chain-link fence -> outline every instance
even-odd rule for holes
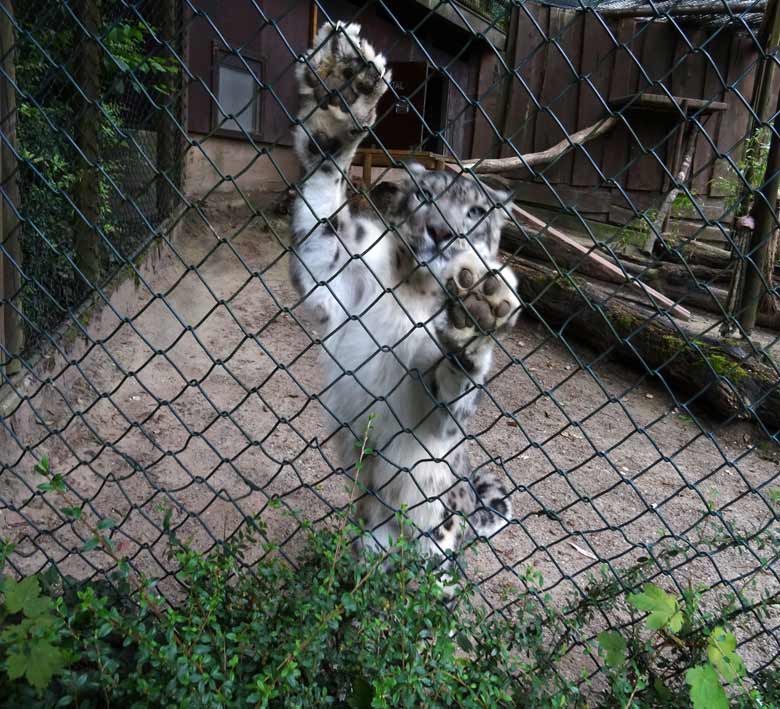
[[[122,558],[174,599],[177,591],[164,525],[205,551],[236,534],[248,518],[262,514],[278,550],[295,564],[304,519],[323,525],[347,505],[355,461],[346,455],[374,414],[377,481],[363,519],[405,501],[425,538],[438,547],[449,519],[425,517],[463,483],[494,515],[488,532],[465,513],[473,533],[461,556],[483,602],[502,614],[527,593],[551,606],[600,601],[651,581],[681,597],[696,591],[711,608],[729,596],[741,654],[753,678],[772,669],[780,652],[777,506],[780,493],[777,252],[780,145],[778,98],[780,11],[775,0],[642,3],[446,2],[124,2],[32,2],[1,3],[3,236],[0,240],[0,408],[0,529],[15,548],[8,564],[21,575],[53,566],[80,579],[104,575]],[[308,52],[320,27],[337,20],[362,24],[362,37],[385,56],[392,74],[361,88],[362,64],[333,79]],[[354,152],[321,119],[331,100],[348,114],[381,85],[377,119]],[[476,299],[483,304],[515,283],[522,313],[493,302],[492,317],[473,307],[471,285],[448,270],[452,254],[499,275]],[[626,626],[627,616],[605,610],[595,624],[571,639],[574,675],[595,676],[600,663],[583,649],[605,628]],[[112,517],[114,554],[89,546],[92,521]],[[42,459],[57,473],[58,490],[40,489]],[[507,500],[485,500],[478,481],[496,481]],[[499,213],[507,218],[499,247],[489,236]],[[397,480],[413,480],[407,500],[396,494]],[[529,568],[543,575],[542,587],[529,589]],[[438,354],[422,368],[414,357],[433,348]],[[294,128],[302,138],[303,168],[295,155]],[[386,519],[373,518],[372,531],[387,536]],[[328,259],[308,247],[329,241]]]

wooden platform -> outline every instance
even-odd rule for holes
[[[372,183],[372,168],[377,167],[399,167],[402,162],[416,162],[421,164],[428,170],[445,170],[446,156],[427,151],[393,150],[362,148],[357,151],[353,164],[361,165],[363,170],[363,183],[367,189]]]

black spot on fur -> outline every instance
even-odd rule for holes
[[[354,284],[354,290],[355,302],[359,302],[362,300],[365,290],[365,282],[361,279],[357,279]]]
[[[454,519],[455,518],[451,517],[445,522],[444,523],[444,528],[448,531],[452,530],[454,523]]]
[[[453,359],[461,366],[466,374],[471,374],[474,370],[476,366],[471,358],[464,352],[454,353],[453,351],[452,355]]]
[[[361,223],[356,226],[355,237],[355,241],[359,244],[365,239],[367,232],[365,228]]]
[[[506,515],[508,508],[506,502],[502,499],[491,502],[491,507],[497,512],[502,515]]]
[[[436,401],[440,400],[439,399],[439,385],[437,379],[432,380],[430,388],[431,394]]]
[[[437,527],[435,531],[434,530],[434,535],[435,539],[439,542],[443,542],[445,538],[445,534],[444,533],[440,527]]]
[[[335,170],[335,168],[333,164],[329,162],[324,162],[320,168],[324,174],[332,174]]]
[[[303,282],[299,271],[296,267],[291,274],[291,281],[293,286],[298,293],[301,294],[303,293]]]
[[[342,141],[336,137],[329,137],[321,133],[315,133],[313,137],[309,139],[308,146],[309,152],[316,155],[322,153],[329,157],[335,155],[340,151],[343,146]]]
[[[446,433],[447,437],[452,437],[456,436],[459,432],[458,428],[454,426],[447,428]]]
[[[483,482],[476,485],[476,490],[477,494],[481,497],[486,492],[490,489],[491,485],[488,483]]]

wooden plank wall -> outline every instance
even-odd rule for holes
[[[501,148],[501,156],[542,150],[560,141],[565,135],[590,125],[606,114],[608,100],[639,92],[666,94],[729,103],[729,111],[701,119],[694,166],[694,188],[707,206],[724,195],[724,178],[735,175],[717,156],[712,144],[738,162],[747,132],[749,114],[745,104],[751,100],[758,55],[749,36],[729,28],[702,30],[693,26],[631,19],[605,21],[591,12],[558,9],[526,1],[515,10],[511,63],[515,73],[508,96],[505,130],[509,143]],[[586,190],[590,197],[582,203],[597,220],[625,222],[635,209],[649,209],[670,185],[669,167],[673,157],[679,122],[662,116],[638,112],[626,112],[625,123],[611,133],[551,165],[540,166],[535,174],[519,173],[515,177],[542,185],[521,187],[526,193],[548,205],[572,204],[578,190]],[[626,197],[610,183],[620,185]],[[556,195],[545,183],[555,187]]]

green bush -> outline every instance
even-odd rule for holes
[[[74,63],[78,61],[83,38],[64,3],[48,3],[42,13],[40,3],[24,0],[14,4],[19,25],[16,70],[20,92],[17,98],[18,107],[19,185],[23,220],[21,233],[23,273],[22,304],[27,321],[26,338],[28,350],[36,345],[43,333],[51,332],[90,292],[90,287],[71,265],[75,259],[74,240],[78,217],[71,204],[77,184],[77,171],[85,166],[77,148],[76,118],[83,109],[83,99],[72,82]],[[118,200],[109,181],[122,184],[126,167],[108,158],[128,143],[125,133],[126,116],[123,108],[143,83],[153,95],[162,96],[166,90],[162,80],[178,70],[173,60],[147,54],[150,30],[137,22],[116,20],[120,9],[108,2],[103,3],[103,41],[105,48],[100,69],[100,120],[98,131],[100,163],[104,172],[95,188],[99,191],[100,216],[98,226],[111,246],[101,241],[101,272],[109,277],[140,244],[118,241],[118,219],[111,205]],[[153,106],[145,105],[146,117],[153,115]]]
[[[45,457],[35,470],[46,479],[38,488],[86,540],[82,552],[102,553],[116,562],[112,574],[86,582],[61,577],[53,567],[38,576],[0,578],[0,694],[7,706],[143,707],[155,704],[182,707],[275,706],[413,707],[686,707],[697,709],[780,706],[780,674],[775,669],[748,677],[735,634],[746,618],[771,615],[780,595],[764,592],[755,603],[747,598],[748,582],[739,593],[719,596],[717,604],[704,602],[708,590],[692,587],[680,596],[644,581],[659,559],[676,557],[682,551],[670,549],[619,574],[605,567],[570,603],[556,603],[544,592],[542,575],[529,568],[520,579],[526,592],[511,597],[500,612],[487,612],[465,578],[445,577],[404,538],[383,555],[354,555],[350,542],[361,532],[340,515],[338,529],[315,529],[298,519],[309,540],[293,567],[269,540],[261,520],[247,520],[235,537],[204,555],[176,538],[168,511],[162,520],[178,585],[169,604],[152,580],[131,570],[128,560],[118,556],[112,536],[116,523],[108,517],[91,524],[63,478],[52,472]],[[772,530],[753,547],[777,558],[780,541]],[[598,680],[577,673],[587,656],[599,666]],[[463,587],[454,605],[445,603],[442,588],[457,583]],[[12,545],[0,545],[0,572],[13,552]],[[372,454],[365,438],[360,457]],[[722,548],[723,541],[713,536],[710,542]]]
[[[235,706],[470,707],[689,706],[712,709],[728,706],[727,690],[734,706],[777,707],[776,677],[765,676],[765,694],[748,684],[733,634],[720,624],[705,632],[693,626],[691,598],[679,599],[650,583],[627,598],[628,604],[648,617],[634,632],[603,631],[589,647],[601,658],[610,686],[602,691],[564,679],[561,660],[591,618],[594,607],[580,604],[568,619],[538,598],[534,573],[526,576],[530,591],[502,615],[489,616],[472,602],[472,591],[466,586],[454,612],[442,601],[442,577],[404,540],[384,556],[357,558],[347,546],[355,530],[349,526],[338,531],[310,531],[308,544],[295,569],[257,534],[245,534],[205,556],[174,541],[174,554],[183,595],[172,607],[158,593],[153,582],[130,575],[125,561],[109,579],[82,584],[50,573],[18,580],[3,578],[0,645],[0,692],[9,706],[143,706],[218,707]],[[266,556],[254,565],[243,564],[246,552],[261,545]]]

